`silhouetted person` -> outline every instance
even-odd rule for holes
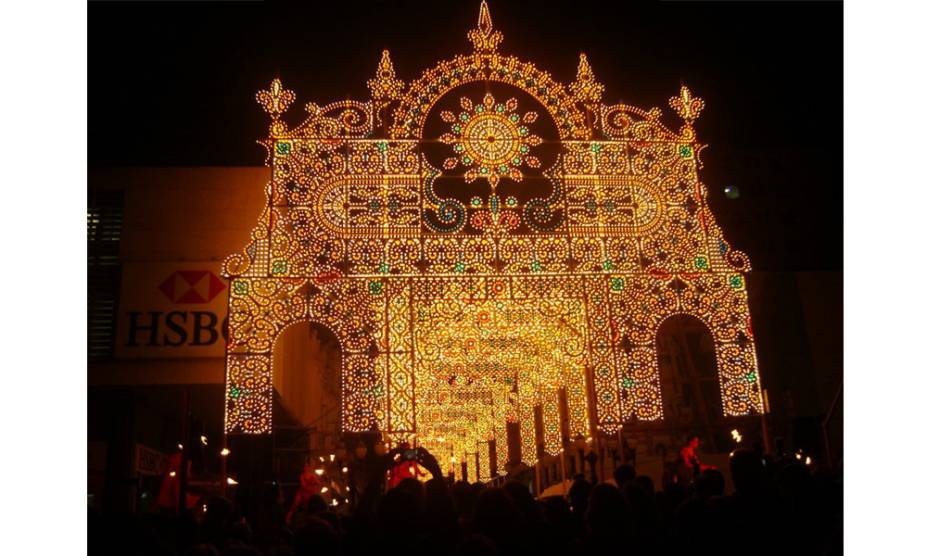
[[[526,540],[521,537],[526,524],[526,520],[509,496],[501,488],[490,487],[483,490],[478,496],[474,510],[473,523],[475,530],[489,539],[502,554],[516,554],[524,552],[527,544]]]
[[[318,474],[316,472],[317,466],[311,463],[307,460],[299,477],[300,485],[297,491],[290,509],[286,516],[286,521],[289,523],[297,511],[306,511],[310,499],[314,496],[319,494],[323,486]]]
[[[607,483],[600,483],[592,489],[586,514],[586,535],[582,542],[584,550],[594,553],[614,553],[618,539],[627,539],[631,529],[631,515],[626,500],[617,487]]]
[[[422,525],[424,500],[420,492],[406,486],[401,486],[386,492],[381,501],[377,521],[383,541],[391,546],[397,543],[410,542],[417,538]]]
[[[545,517],[542,506],[531,494],[526,485],[516,482],[508,482],[502,487],[504,492],[508,495],[525,519],[525,525],[524,536],[526,543],[525,549],[532,553],[538,553],[549,549],[550,543],[554,541],[555,535]]]
[[[656,549],[657,554],[662,552],[664,537],[662,529],[662,520],[652,488],[652,483],[647,476],[639,476],[626,484],[623,493],[632,515],[634,532],[630,535],[631,549],[637,551],[643,551]]]
[[[708,521],[712,527],[710,534],[726,539],[724,549],[725,553],[735,553],[738,547],[755,544],[755,539],[765,539],[765,542],[758,546],[761,553],[777,553],[781,550],[793,551],[796,539],[791,543],[786,542],[790,535],[783,535],[776,502],[770,490],[761,457],[754,450],[736,449],[730,459],[731,476],[734,488],[734,495],[709,499],[707,507],[709,512]]]
[[[722,496],[724,491],[724,477],[719,470],[710,469],[703,472],[696,481],[693,495],[678,506],[675,513],[675,540],[677,544],[677,552],[687,549],[693,539],[700,538],[711,526],[708,504],[709,499]]]
[[[323,554],[327,555],[338,554],[340,550],[340,539],[331,524],[323,519],[314,516],[307,519],[303,525],[297,530],[294,536],[294,556],[313,556]]]
[[[693,434],[688,436],[685,445],[680,449],[679,456],[679,463],[681,464],[677,466],[677,472],[679,475],[679,482],[685,485],[691,485],[701,472],[701,464],[696,453],[700,443],[698,436]]]
[[[580,473],[575,475],[571,486],[568,493],[568,497],[574,514],[582,518],[585,514],[588,507],[588,502],[593,486],[586,480],[584,475]]]
[[[466,521],[472,520],[476,500],[474,492],[470,489],[470,485],[463,481],[456,481],[451,488],[452,497],[459,514],[460,518]]]
[[[613,477],[618,488],[622,489],[625,485],[636,477],[636,470],[632,465],[625,463],[617,467],[613,472]]]
[[[584,516],[573,516],[568,501],[562,497],[557,496],[547,498],[542,501],[550,530],[551,537],[549,546],[545,547],[546,552],[557,552],[568,548],[573,541],[581,536],[584,530]]]

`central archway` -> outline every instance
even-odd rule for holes
[[[705,323],[696,317],[685,314],[678,314],[665,319],[658,329],[657,338],[657,350],[665,424],[680,437],[690,434],[698,434],[712,451],[717,449],[717,431],[723,416],[721,409],[721,390],[715,343],[710,330]]]

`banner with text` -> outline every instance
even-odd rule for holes
[[[123,264],[117,334],[116,357],[168,358],[175,357],[224,357],[227,328],[227,283],[219,275],[221,262],[212,261],[199,263],[127,263]]]

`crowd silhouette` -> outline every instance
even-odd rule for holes
[[[412,478],[401,479],[393,488],[386,488],[387,472],[399,456],[399,450],[369,456],[354,464],[364,484],[356,483],[349,500],[336,507],[316,493],[293,508],[278,485],[268,485],[249,520],[240,504],[216,496],[204,501],[209,510],[197,515],[166,512],[135,515],[90,514],[89,554],[213,555],[218,556],[286,556],[390,553],[423,554],[569,554],[580,551],[596,554],[842,554],[842,485],[840,476],[827,469],[814,467],[792,457],[773,458],[745,448],[734,451],[730,458],[731,494],[725,495],[725,479],[720,470],[707,469],[688,482],[664,480],[662,491],[656,493],[653,481],[626,464],[617,468],[610,481],[594,484],[582,475],[575,476],[568,494],[536,500],[526,485],[513,480],[497,486],[446,480],[432,454],[419,448],[416,461],[433,476],[424,483]]]

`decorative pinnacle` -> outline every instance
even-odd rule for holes
[[[704,101],[700,98],[694,97],[686,86],[682,85],[679,96],[675,96],[670,99],[669,104],[684,121],[689,126],[699,115],[705,105]]]
[[[492,29],[492,22],[488,7],[486,0],[482,0],[478,20],[478,25],[479,29],[484,35],[488,35]]]
[[[399,99],[401,92],[404,87],[404,83],[400,80],[396,78],[396,74],[392,64],[388,50],[383,50],[379,64],[374,79],[368,80],[368,88],[370,89],[373,100],[386,102]]]
[[[279,78],[275,78],[271,83],[267,90],[260,90],[256,95],[256,99],[266,112],[270,114],[273,120],[277,120],[282,113],[286,111],[289,106],[295,99],[295,94],[292,90],[284,89]]]
[[[503,39],[501,32],[493,31],[492,22],[487,2],[483,0],[480,9],[477,28],[473,29],[468,32],[468,37],[478,52],[494,52]]]
[[[570,89],[577,101],[589,104],[598,104],[601,100],[602,95],[604,90],[604,86],[596,80],[594,74],[585,54],[581,52],[576,81],[570,85]]]

